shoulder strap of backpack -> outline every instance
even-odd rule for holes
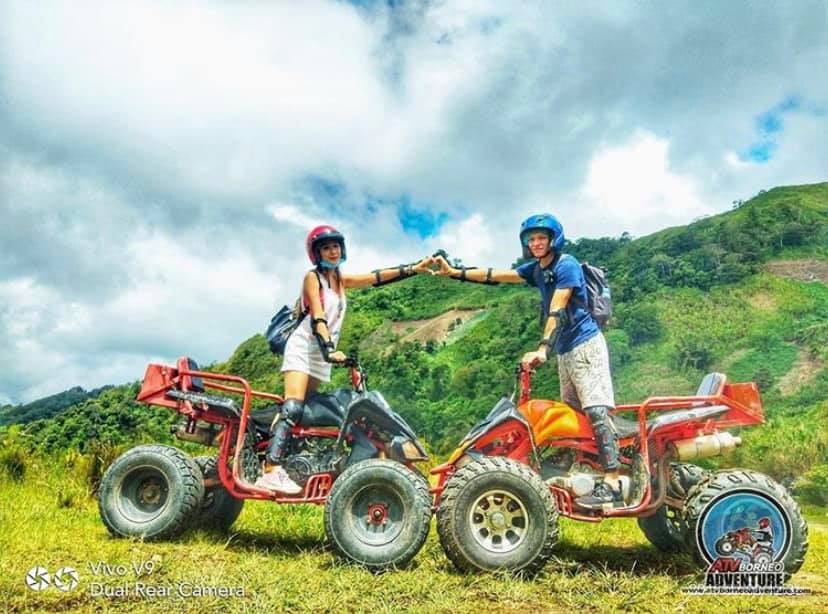
[[[324,311],[325,306],[324,301],[324,296],[323,285],[319,271],[316,269],[312,269],[315,274],[319,285],[319,293],[321,305]],[[301,299],[303,312],[303,316],[309,312],[310,308],[310,303],[303,291],[301,295]]]

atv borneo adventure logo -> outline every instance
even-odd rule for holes
[[[709,565],[703,585],[688,587],[685,592],[700,593],[771,594],[800,594],[808,591],[795,587],[785,586],[785,573],[784,560],[790,549],[792,532],[789,518],[778,502],[762,493],[747,490],[731,492],[708,505],[700,517],[696,529],[696,542],[700,552]]]

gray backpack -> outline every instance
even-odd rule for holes
[[[586,285],[587,303],[584,307],[592,316],[601,328],[605,328],[612,316],[612,300],[609,285],[606,279],[606,271],[585,261],[581,266]],[[547,271],[545,276],[539,265],[535,269],[535,281],[538,286],[544,281],[554,284],[554,275]],[[558,260],[569,255],[561,254],[554,263],[552,267],[552,273],[557,266]],[[542,327],[545,322],[541,322]]]
[[[612,301],[610,288],[606,278],[606,272],[602,269],[585,262],[581,265],[586,284],[587,302],[588,303],[586,307],[601,328],[604,328],[608,323],[612,315]]]

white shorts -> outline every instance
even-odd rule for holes
[[[557,357],[561,394],[561,400],[574,409],[579,409],[597,406],[615,406],[607,345],[604,336],[599,332],[596,336]]]
[[[316,339],[308,339],[301,329],[297,329],[290,337],[286,346],[282,365],[281,372],[296,371],[307,374],[323,382],[330,382],[332,365],[324,360]]]

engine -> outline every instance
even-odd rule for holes
[[[338,472],[340,459],[334,447],[335,441],[330,438],[318,438],[314,437],[294,440],[287,458],[283,466],[292,480],[298,484],[304,486],[310,477],[315,474],[329,472]]]

